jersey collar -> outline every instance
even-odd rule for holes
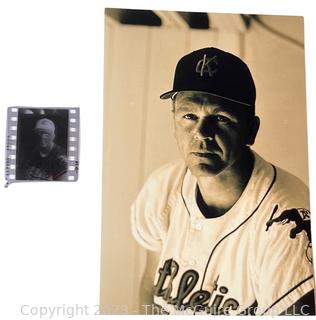
[[[258,206],[268,191],[274,178],[274,170],[272,165],[259,156],[256,152],[252,151],[254,158],[254,168],[246,187],[240,197],[231,209],[221,216],[214,218],[205,218],[201,212],[196,202],[197,178],[193,175],[192,175],[189,169],[187,170],[183,180],[182,189],[182,196],[188,210],[191,219],[207,220],[214,222],[224,219],[230,218],[231,222],[229,227],[234,227],[249,217]]]

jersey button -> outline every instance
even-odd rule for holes
[[[202,224],[201,223],[197,223],[195,224],[195,228],[197,231],[201,231],[203,228]]]

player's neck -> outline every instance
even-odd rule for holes
[[[198,183],[197,202],[203,214],[208,217],[214,217],[222,215],[228,211],[236,202],[239,199],[247,184],[251,175],[254,161],[253,156],[250,151],[247,151],[237,160],[233,166],[216,176],[211,178],[207,177],[198,177],[197,179]]]

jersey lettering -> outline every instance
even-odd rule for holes
[[[183,300],[191,293],[195,286],[199,278],[199,276],[197,272],[193,270],[188,270],[182,275],[178,290],[177,296],[171,302],[171,303],[176,305],[177,308],[180,308],[183,304],[185,307],[188,305],[183,303]]]
[[[196,312],[202,311],[211,314],[229,314],[229,310],[236,310],[239,305],[238,301],[232,298],[226,298],[225,295],[229,292],[228,288],[224,286],[219,286],[217,283],[220,276],[217,276],[212,292],[201,290],[193,291],[199,279],[199,275],[197,271],[190,269],[183,273],[180,280],[176,296],[172,297],[173,282],[179,271],[179,265],[174,259],[167,259],[164,264],[163,267],[158,270],[159,275],[157,283],[154,287],[154,295],[158,297],[162,297],[167,303],[175,306],[176,310],[184,310],[188,308],[192,309]],[[212,299],[213,293],[215,296],[213,300]]]
[[[169,302],[171,293],[172,291],[172,282],[174,278],[175,278],[177,274],[179,269],[179,266],[174,260],[170,259],[166,261],[165,262],[163,268],[159,268],[159,278],[157,283],[154,287],[154,295],[163,297],[163,299]],[[163,287],[164,285],[168,276],[170,276],[167,287],[164,290]]]

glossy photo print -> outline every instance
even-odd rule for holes
[[[309,187],[304,47],[304,18],[299,16],[162,11],[105,8],[105,50],[103,190],[100,310],[101,314],[242,315],[315,315],[313,254]]]

